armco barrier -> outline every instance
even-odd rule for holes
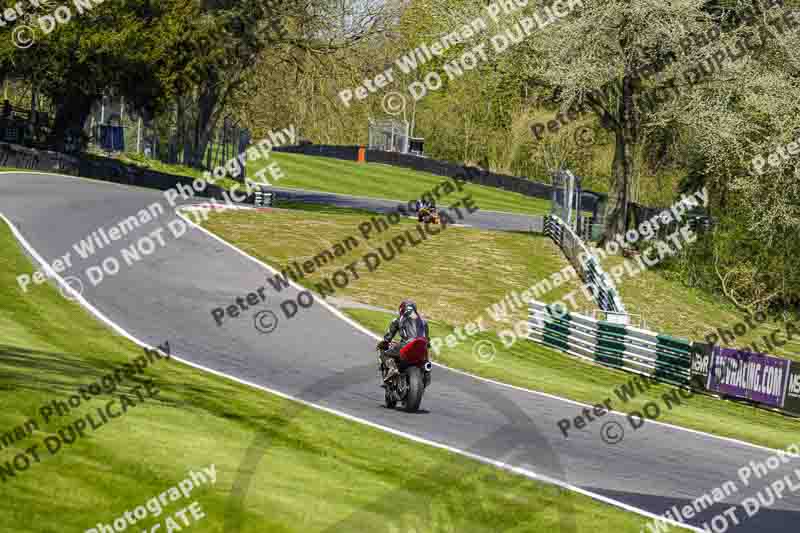
[[[561,314],[544,303],[531,301],[529,311],[529,339],[535,342],[580,358],[625,371],[645,375],[657,380],[706,392],[719,397],[744,399],[760,407],[781,412],[790,416],[800,416],[800,363],[761,354],[743,353],[739,351],[677,338],[641,329],[570,313]]]
[[[360,146],[317,145],[309,143],[299,145],[274,147],[273,151],[277,152],[296,153],[307,155],[326,157],[352,161],[357,161]]]
[[[38,149],[30,148],[15,144],[0,142],[0,166],[40,171],[66,172],[70,169],[76,169],[79,164],[79,159],[62,153]]]
[[[73,175],[123,184],[163,190],[174,188],[180,184],[191,189],[194,178],[163,173],[113,159],[84,154],[79,157],[7,143],[0,142],[0,166],[4,166]],[[202,192],[195,191],[196,196],[225,200],[224,189],[212,184],[208,184]],[[245,203],[253,203],[251,195]]]
[[[534,301],[530,303],[529,326],[529,339],[552,348],[611,367],[648,376],[663,381],[687,387],[691,379],[692,350],[690,341],[676,338],[637,328],[609,322],[596,320],[577,314],[566,313],[561,316],[544,303]]]
[[[273,193],[269,192],[264,192],[260,190],[253,191],[254,202],[254,206],[259,207],[267,207],[273,205]]]
[[[591,287],[596,301],[601,310],[619,313],[625,313],[625,307],[612,280],[602,269],[597,259],[591,253],[586,245],[574,231],[557,216],[548,214],[545,218],[544,227],[544,233],[549,236],[562,251],[585,283]]]

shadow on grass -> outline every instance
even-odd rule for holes
[[[43,394],[48,399],[65,399],[71,395],[80,394],[79,387],[86,387],[95,383],[101,385],[101,397],[123,394],[132,398],[136,395],[134,389],[154,377],[140,374],[130,377],[120,372],[121,381],[111,393],[102,386],[101,380],[107,376],[113,376],[116,369],[124,369],[124,363],[132,364],[131,361],[116,361],[94,357],[81,356],[65,352],[50,352],[0,344],[0,390]],[[161,397],[154,399],[164,405],[174,404]],[[147,367],[162,363],[166,360],[156,360]],[[164,383],[156,383],[163,388]]]
[[[0,389],[17,391],[24,390],[35,392],[72,392],[78,384],[95,380],[108,373],[88,362],[85,358],[62,352],[50,352],[0,344]]]
[[[144,374],[138,373],[130,377],[121,372],[121,382],[110,391],[102,386],[101,378],[114,374],[115,369],[124,369],[124,364],[131,364],[138,355],[127,360],[81,355],[65,352],[34,350],[0,343],[0,391],[41,395],[43,403],[58,399],[65,402],[71,395],[80,394],[79,387],[86,387],[94,383],[101,384],[101,394],[91,397],[101,402],[123,395],[139,404],[136,388],[151,380],[159,392],[157,396],[147,398],[147,403],[161,407],[168,407],[183,410],[202,411],[212,416],[235,422],[254,430],[263,429],[265,417],[252,415],[252,411],[235,402],[231,402],[234,386],[197,377],[189,373],[177,372],[174,362],[162,359],[149,362]]]

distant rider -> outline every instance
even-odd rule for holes
[[[398,316],[390,323],[389,328],[383,340],[378,345],[378,349],[382,350],[381,361],[389,368],[384,382],[387,382],[400,372],[396,364],[400,356],[400,350],[414,339],[423,338],[430,344],[428,324],[419,314],[415,302],[405,299],[398,307]],[[390,347],[390,342],[399,331],[400,341]]]

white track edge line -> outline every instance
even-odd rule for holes
[[[425,444],[524,476],[564,488],[602,502],[642,516],[678,527],[702,533],[701,529],[666,518],[647,511],[581,488],[562,481],[539,474],[525,468],[518,467],[434,441],[372,422],[331,408],[316,404],[264,386],[253,383],[170,354],[170,357],[186,365],[241,384],[265,391],[312,408],[331,414],[420,443]],[[159,351],[157,347],[151,346],[138,339],[103,314],[67,283],[38,253],[4,214],[0,212],[0,217],[8,225],[15,237],[42,266],[49,275],[55,279],[90,312],[116,332],[130,341],[144,348]],[[210,235],[212,234],[178,213],[183,218]],[[375,336],[357,324],[356,326],[369,334]],[[355,323],[342,315],[348,322]],[[251,259],[260,263],[256,258]],[[219,238],[220,242],[226,242]]]

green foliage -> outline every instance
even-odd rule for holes
[[[114,90],[126,96],[131,104],[154,113],[173,93],[179,80],[187,77],[190,67],[198,56],[196,46],[186,46],[196,35],[190,25],[198,13],[195,3],[188,0],[168,0],[156,2],[144,2],[140,0],[117,0],[98,5],[80,15],[72,4],[72,19],[45,34],[39,22],[51,12],[43,5],[37,9],[30,6],[31,11],[24,22],[35,29],[35,44],[26,49],[5,46],[15,25],[4,28],[2,61],[5,75],[29,80],[59,104],[78,94],[94,99],[105,90]]]
[[[742,310],[750,313],[761,310],[780,311],[780,301],[795,301],[800,295],[800,280],[795,264],[800,254],[800,243],[795,235],[786,234],[775,246],[766,247],[758,234],[749,228],[738,210],[730,210],[718,218],[713,233],[702,234],[694,245],[686,248],[675,258],[665,262],[663,273],[668,278],[711,293],[722,294]]]

